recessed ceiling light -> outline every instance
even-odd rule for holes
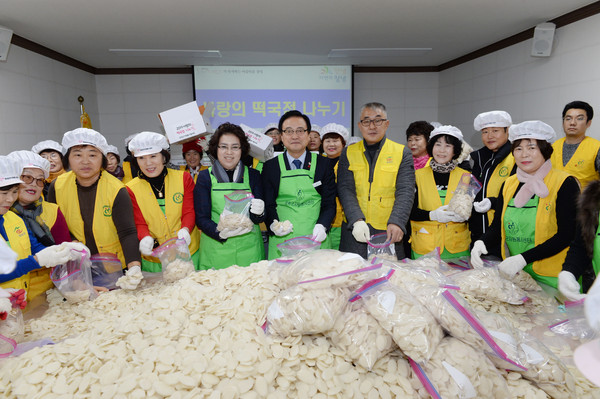
[[[170,49],[109,49],[108,51],[117,55],[126,56],[178,56],[182,57],[205,58],[221,58],[222,56],[219,50],[192,50]]]
[[[348,57],[395,57],[418,56],[422,56],[433,50],[430,48],[351,48],[349,49],[331,49],[328,55],[329,58]]]

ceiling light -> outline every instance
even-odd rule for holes
[[[124,56],[165,56],[201,58],[221,58],[222,56],[219,50],[192,50],[170,49],[109,49],[108,51],[117,55]]]
[[[433,50],[430,48],[351,48],[349,49],[332,49],[328,55],[329,58],[350,57],[395,57],[418,56],[422,56]]]

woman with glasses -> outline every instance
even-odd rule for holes
[[[282,142],[282,135],[278,128],[277,124],[273,123],[268,125],[267,125],[265,129],[265,135],[266,135],[272,138],[273,142],[274,151],[277,152],[282,152],[285,150],[284,146]]]
[[[5,241],[17,255],[16,268],[9,273],[0,274],[0,288],[24,289],[27,293],[27,300],[30,301],[54,286],[49,277],[50,267],[67,262],[75,256],[71,249],[81,250],[86,247],[78,243],[65,242],[60,245],[51,245],[47,247],[38,241],[34,233],[29,229],[26,221],[10,210],[13,205],[18,199],[20,188],[23,182],[20,178],[24,172],[21,160],[16,159],[16,156],[0,156],[0,240]]]
[[[269,240],[268,259],[280,258],[281,254],[276,244],[300,236],[312,236],[315,241],[324,242],[327,237],[327,232],[335,216],[336,210],[335,198],[336,194],[335,177],[329,159],[307,150],[309,139],[308,133],[311,129],[310,119],[298,110],[287,111],[280,119],[279,128],[283,133],[283,140],[287,151],[265,163],[262,174],[263,187],[265,191],[266,223],[272,235]],[[321,245],[327,248],[327,242]]]
[[[259,172],[244,165],[241,160],[249,153],[250,146],[241,127],[230,123],[220,125],[210,139],[207,152],[215,159],[213,166],[200,172],[194,192],[194,200],[196,216],[196,224],[202,232],[200,243],[200,269],[220,269],[234,265],[246,266],[264,259],[264,249],[262,237],[258,224],[264,221],[264,210],[263,191]],[[237,227],[218,231],[217,226],[225,206],[225,196],[237,190],[250,191],[254,197],[250,202],[249,217],[253,224],[253,227]]]
[[[63,166],[64,162],[63,156],[64,152],[64,148],[58,142],[51,140],[45,140],[38,143],[32,147],[32,151],[50,162],[50,168],[49,175],[46,179],[43,191],[43,195],[46,196],[50,185],[57,177],[66,172]]]
[[[45,181],[49,177],[50,163],[45,159],[33,152],[24,150],[12,152],[8,156],[20,162],[24,168],[20,178],[23,182],[20,186],[17,200],[11,210],[22,218],[26,224],[29,231],[34,234],[37,240],[45,246],[49,246],[72,240],[64,216],[56,204],[45,201],[42,196],[42,191]]]
[[[193,263],[198,268],[200,254],[198,250],[199,246],[200,234],[195,227],[194,201],[193,199],[194,181],[188,172],[170,169],[165,166],[170,161],[169,144],[165,135],[152,132],[140,132],[129,142],[128,147],[133,156],[132,163],[140,171],[137,177],[126,184],[132,201],[139,242],[139,249],[143,256],[142,261],[142,270],[150,272],[159,272],[163,269],[158,259],[150,256],[154,247],[159,245],[172,238],[184,239],[189,248]]]
[[[500,240],[503,261],[499,265],[499,270],[510,277],[523,269],[539,282],[557,288],[557,277],[562,268],[569,246],[575,235],[576,217],[576,204],[580,189],[576,178],[564,172],[553,168],[550,158],[553,151],[551,143],[555,140],[555,132],[550,126],[540,121],[527,121],[509,127],[509,140],[512,144],[512,151],[517,167],[517,172],[503,183],[496,204],[494,219],[488,231],[475,243],[471,252],[471,262],[474,267],[482,267],[481,255],[487,253],[487,248]]]

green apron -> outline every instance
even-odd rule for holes
[[[540,198],[536,195],[531,199],[521,208],[517,208],[514,204],[514,198],[511,198],[505,212],[503,227],[505,231],[505,238],[510,256],[521,254],[534,247],[535,247],[535,230],[537,210]],[[557,277],[551,277],[538,275],[533,269],[531,263],[526,265],[523,270],[530,274],[534,279],[552,287],[557,288]]]
[[[258,225],[254,225],[253,230],[250,232],[240,236],[230,237],[223,243],[210,237],[204,233],[201,234],[200,247],[200,270],[215,269],[222,269],[233,265],[246,266],[264,259],[264,250],[261,232]],[[251,191],[250,186],[248,168],[244,166],[244,175],[242,183],[219,183],[212,173],[212,166],[209,170],[209,175],[211,179],[211,219],[218,224],[220,216],[225,206],[225,196],[236,190],[242,190]]]
[[[594,272],[596,276],[598,276],[600,269],[600,216],[599,218],[599,223],[593,245],[593,256],[592,263]]]
[[[277,246],[278,244],[295,237],[311,235],[320,213],[321,197],[314,187],[314,179],[318,154],[310,153],[310,170],[303,169],[287,170],[285,166],[284,154],[278,155],[278,160],[281,174],[278,195],[276,201],[278,218],[281,222],[288,220],[292,223],[293,227],[292,233],[281,237],[273,235],[269,237],[268,256],[269,260],[278,258],[282,255]],[[322,244],[320,248],[325,248]]]
[[[321,247],[324,248],[330,249],[339,250],[339,247],[341,239],[341,227],[332,227],[329,232],[326,240],[323,242]]]
[[[457,253],[453,253],[449,252],[446,248],[444,248],[440,255],[440,259],[456,259],[465,256],[470,256],[470,250],[462,251]],[[447,190],[437,190],[441,201],[442,205],[445,205],[445,201],[447,193]],[[411,249],[411,259],[418,259],[426,254],[419,254],[415,252],[415,251]]]

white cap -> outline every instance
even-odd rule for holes
[[[463,139],[463,136],[461,131],[457,128],[453,126],[449,125],[444,125],[434,129],[430,134],[430,141],[435,136],[444,134],[452,136],[458,138],[462,143]]]
[[[435,128],[437,128],[443,126],[442,123],[435,121],[429,123]]]
[[[136,133],[134,134],[132,134],[126,137],[124,140],[125,147],[128,148],[128,145],[131,140],[138,134]]]
[[[319,133],[321,136],[321,129],[322,129],[321,127],[317,125],[311,124],[311,130],[309,131],[315,131]]]
[[[117,147],[113,145],[108,145],[107,148],[107,154],[110,153],[114,154],[118,156],[120,156],[119,152]]]
[[[525,121],[518,124],[511,125],[509,129],[509,140],[511,143],[517,140],[524,139],[529,139],[544,140],[550,143],[555,142],[556,134],[552,127],[541,121],[535,120],[533,121]]]
[[[0,156],[0,187],[4,187],[9,186],[15,184],[20,184],[24,182],[20,178],[23,169],[21,165],[21,162],[11,157],[5,156]]]
[[[267,131],[274,128],[277,129],[278,129],[278,124],[276,123],[270,123],[264,128],[263,133],[264,134],[266,134]]]
[[[355,136],[350,136],[348,140],[347,141],[347,146],[360,142],[362,139],[361,137]]]
[[[8,154],[8,157],[12,158],[20,162],[23,169],[28,168],[34,168],[42,170],[45,178],[49,178],[50,168],[50,162],[34,152],[25,150],[21,150],[17,151],[14,151]]]
[[[329,123],[324,126],[321,130],[320,134],[322,139],[325,134],[330,133],[336,133],[343,137],[344,141],[347,142],[350,136],[349,132],[347,128],[340,124],[333,123]]]
[[[32,147],[31,151],[36,152],[34,153],[39,154],[42,152],[46,150],[53,150],[58,152],[63,155],[67,152],[66,151],[59,143],[53,140],[45,140],[38,143]]]
[[[490,127],[509,127],[512,123],[512,118],[508,113],[504,111],[496,110],[497,111],[492,111],[481,113],[474,119],[474,128],[476,131],[480,131],[485,128]]]
[[[68,151],[72,147],[82,145],[88,145],[93,146],[100,150],[105,156],[108,144],[104,136],[95,130],[86,128],[78,128],[76,129],[65,133],[62,140],[62,146]]]
[[[169,144],[166,137],[161,134],[153,132],[144,131],[137,134],[128,144],[128,148],[134,157],[138,157],[158,153],[169,148]]]

